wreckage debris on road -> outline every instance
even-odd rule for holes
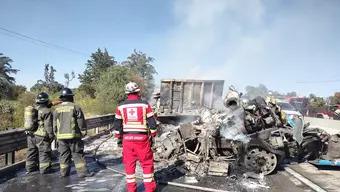
[[[227,96],[225,100],[226,110],[218,110],[202,108],[196,110],[196,114],[191,112],[196,119],[189,123],[176,122],[171,124],[165,124],[161,125],[162,134],[155,141],[154,147],[155,153],[155,160],[164,164],[181,164],[186,175],[193,175],[200,177],[207,175],[216,176],[226,176],[239,171],[252,172],[267,175],[273,173],[279,165],[291,161],[302,162],[308,160],[313,160],[319,158],[327,152],[327,147],[326,143],[328,136],[325,132],[315,128],[309,128],[308,125],[304,125],[302,119],[294,117],[290,120],[294,123],[294,127],[284,119],[281,112],[276,104],[259,97],[251,101],[248,105],[244,106],[240,104],[237,92],[233,90]]]

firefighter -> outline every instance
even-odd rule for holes
[[[50,103],[48,93],[42,92],[37,95],[36,100],[36,104],[35,109],[38,112],[35,120],[32,120],[37,122],[37,127],[32,131],[27,131],[27,143],[28,147],[27,152],[26,167],[27,173],[30,173],[38,170],[39,169],[41,174],[49,173],[51,170],[51,142],[53,141],[54,137],[52,126],[53,120],[53,116],[52,111],[49,104]]]
[[[59,159],[60,163],[60,171],[61,177],[69,176],[70,172],[70,165],[73,158],[77,172],[78,176],[81,178],[91,176],[93,175],[88,172],[86,165],[84,154],[84,144],[82,140],[83,134],[82,136],[81,130],[84,129],[86,130],[86,124],[85,120],[84,115],[80,107],[74,104],[74,96],[72,91],[68,88],[64,88],[61,92],[60,99],[63,102],[56,106],[55,110],[54,119],[54,130],[55,130],[58,143],[58,151],[60,155]]]
[[[137,188],[135,176],[136,162],[138,160],[143,170],[143,180],[146,192],[152,192],[156,190],[156,184],[153,173],[154,171],[153,156],[153,152],[151,149],[152,142],[151,141],[156,134],[156,123],[151,106],[147,102],[142,100],[140,96],[140,88],[135,82],[130,82],[126,85],[125,90],[128,98],[123,102],[119,104],[116,110],[114,126],[115,128],[115,137],[118,138],[118,144],[122,141],[123,153],[123,162],[127,176],[126,175],[127,189],[128,192],[136,192]]]

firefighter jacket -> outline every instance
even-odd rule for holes
[[[46,106],[39,106],[39,104],[36,108],[38,111],[38,127],[34,134],[35,135],[43,137],[49,137],[47,138],[52,139],[54,138],[53,127],[53,114],[51,108],[50,108]]]
[[[155,136],[157,131],[156,127],[156,123],[152,109],[150,105],[146,101],[142,100],[139,96],[131,94],[125,101],[119,104],[116,110],[115,117],[114,128],[115,126],[115,137],[122,138],[122,134],[142,134]]]
[[[71,102],[62,102],[62,103],[55,107],[54,118],[53,124],[55,133],[56,132],[57,140],[64,139],[70,139],[81,138],[82,136],[81,130],[86,130],[86,123],[83,112],[82,111],[80,107]]]

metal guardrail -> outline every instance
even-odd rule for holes
[[[27,141],[25,131],[23,128],[16,128],[18,129],[14,129],[6,131],[0,132],[0,155],[1,155],[5,154],[6,162],[6,166],[15,163],[15,151],[21,150],[22,149],[27,148]],[[109,115],[99,116],[86,119],[87,126],[87,130],[94,129],[97,135],[99,132],[99,128],[102,127],[108,126],[108,129],[110,129],[112,124],[114,120],[114,116],[115,115],[111,114]]]

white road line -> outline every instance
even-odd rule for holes
[[[306,185],[312,189],[317,192],[328,192],[322,188],[308,179],[292,169],[288,167],[283,168],[290,174],[299,180]]]
[[[289,178],[291,182],[292,181],[296,186],[303,186],[304,184],[299,180],[294,177],[291,177],[288,172],[281,172],[281,174]]]

